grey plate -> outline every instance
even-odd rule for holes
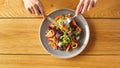
[[[51,22],[50,23],[47,19],[43,20],[40,30],[40,38],[44,48],[52,55],[57,57],[60,58],[70,58],[75,56],[79,54],[84,50],[87,45],[89,38],[89,33],[90,35],[89,30],[89,29],[88,25],[86,21],[83,17],[84,16],[80,15],[79,16],[75,18],[75,19],[77,23],[82,29],[81,35],[79,36],[81,36],[78,44],[80,44],[78,45],[80,46],[75,49],[71,50],[68,52],[58,50],[54,50],[48,43],[49,42],[45,36],[45,32],[48,28],[48,26],[49,26]],[[60,10],[56,10],[49,14],[48,16],[54,19],[56,16],[61,15],[65,15],[69,13],[73,15],[75,14],[73,10],[67,9],[58,9]]]

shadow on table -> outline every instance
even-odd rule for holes
[[[85,55],[89,54],[89,53],[92,49],[94,47],[96,34],[94,33],[96,32],[94,24],[92,19],[86,19],[88,23],[90,31],[90,36],[89,41],[86,48],[85,49],[80,55]]]

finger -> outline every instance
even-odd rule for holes
[[[32,10],[31,12],[30,8],[27,8],[27,11],[32,14]]]
[[[43,18],[46,18],[46,16],[43,5],[39,3],[38,4],[39,10],[40,10],[43,16]]]
[[[85,0],[83,8],[81,13],[83,14],[86,10],[87,11],[88,6],[90,2],[90,0]]]
[[[35,4],[33,7],[34,10],[36,15],[37,15],[41,14],[39,13],[39,9],[37,5]]]
[[[40,13],[41,13],[40,9],[39,12]]]
[[[95,7],[96,6],[97,0],[93,0],[92,8],[93,7]]]
[[[87,9],[88,12],[91,8],[93,3],[93,0],[91,0],[89,5]]]
[[[30,9],[32,12],[33,15],[35,12],[32,6]]]
[[[83,4],[79,7],[80,8],[76,10],[75,15],[75,16],[80,15],[78,14],[82,12]]]
[[[75,16],[76,16],[81,12],[83,5],[84,0],[80,0],[80,1],[77,7],[75,12]]]

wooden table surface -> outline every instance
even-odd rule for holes
[[[90,33],[91,33],[89,42],[85,50],[79,55],[73,58],[69,59],[62,59],[56,58],[52,56],[42,48],[42,45],[39,39],[39,30],[41,23],[42,19],[41,15],[37,16],[29,14],[24,8],[22,0],[0,0],[0,68],[48,68],[120,68],[120,0],[98,0],[98,3],[96,7],[87,12],[83,15],[86,19],[90,27]],[[45,7],[45,10],[47,14],[52,11],[56,9],[65,8],[75,9],[79,1],[80,0],[41,0]]]

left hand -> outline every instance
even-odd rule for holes
[[[26,8],[26,10],[32,14],[40,15],[39,14],[41,13],[43,16],[44,19],[46,16],[43,5],[42,4],[40,0],[23,0],[25,8]]]

